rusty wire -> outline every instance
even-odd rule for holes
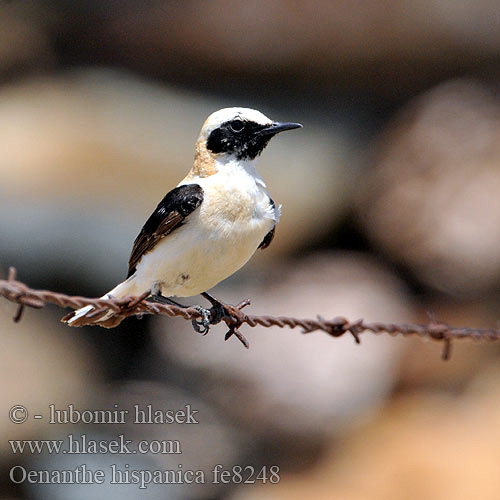
[[[243,308],[251,303],[248,299],[235,306],[224,304],[227,314],[219,321],[224,321],[229,328],[225,338],[227,339],[234,335],[248,348],[248,343],[238,329],[242,325],[269,327],[276,326],[280,328],[302,328],[302,333],[307,334],[321,330],[334,337],[339,337],[347,333],[353,336],[356,343],[360,343],[360,334],[366,332],[408,336],[415,335],[443,342],[442,359],[447,360],[450,356],[452,339],[471,338],[475,340],[500,340],[500,329],[483,329],[455,327],[433,320],[427,324],[403,324],[376,322],[368,323],[361,319],[352,322],[343,317],[339,317],[329,320],[319,317],[315,319],[302,319],[284,316],[248,315],[242,312]],[[96,309],[87,315],[90,324],[92,320],[110,310],[123,319],[131,315],[140,316],[144,314],[165,315],[172,317],[179,316],[189,320],[195,320],[202,317],[202,313],[194,307],[183,308],[173,305],[149,302],[145,300],[149,295],[149,291],[141,296],[116,299],[87,298],[79,296],[73,296],[45,290],[36,290],[17,280],[15,268],[10,268],[8,280],[0,280],[0,296],[20,305],[13,319],[17,322],[21,319],[23,311],[26,306],[39,309],[48,304],[53,304],[59,307],[76,309],[90,304]]]

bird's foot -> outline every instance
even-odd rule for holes
[[[246,348],[250,348],[247,340],[238,329],[245,320],[245,315],[240,311],[251,303],[248,299],[241,302],[236,306],[224,303],[206,292],[200,294],[204,297],[211,303],[210,309],[197,305],[191,306],[187,306],[180,304],[169,298],[162,295],[160,290],[152,288],[150,296],[145,299],[149,302],[153,302],[177,306],[183,308],[187,308],[191,307],[200,313],[200,318],[192,320],[193,329],[198,333],[205,335],[208,333],[211,325],[215,325],[223,321],[228,325],[229,329],[225,336],[226,341],[234,335]]]
[[[225,321],[229,328],[229,329],[225,336],[226,341],[234,335],[246,348],[249,348],[249,344],[247,340],[238,329],[244,321],[245,317],[244,313],[240,311],[251,303],[248,299],[241,302],[236,306],[224,303],[212,296],[206,292],[200,294],[207,299],[212,305],[211,309],[207,310],[210,314],[209,322],[205,325],[207,329],[205,335],[208,331],[209,325],[213,325],[218,323],[221,321]]]
[[[227,314],[223,303],[205,292],[201,294],[213,305],[210,309],[205,308],[198,305],[192,306],[203,316],[198,320],[192,320],[193,329],[199,333],[206,335],[210,329],[210,325],[218,324]]]
[[[210,324],[213,325],[217,324],[225,318],[228,314],[226,307],[226,305],[221,302],[217,300],[212,301],[212,306],[209,310],[210,314]]]
[[[211,322],[211,311],[198,305],[192,306],[192,307],[200,313],[201,317],[200,319],[192,319],[192,325],[194,330],[198,333],[205,335],[208,333]],[[158,289],[152,288],[151,291],[151,295],[147,299],[148,302],[152,302],[170,305],[172,305],[186,309],[190,307],[190,306],[183,305],[169,298],[162,295]]]
[[[195,309],[201,314],[201,318],[197,320],[198,319],[192,319],[192,325],[194,330],[198,333],[205,335],[209,332],[211,321],[211,310],[202,307],[198,305],[194,305],[196,306],[191,306]]]

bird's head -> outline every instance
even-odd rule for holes
[[[202,148],[207,156],[219,160],[253,160],[262,152],[273,136],[280,132],[302,127],[299,123],[279,122],[273,121],[260,112],[249,108],[232,107],[222,109],[211,114],[204,123],[198,141],[198,148]]]

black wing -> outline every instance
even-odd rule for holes
[[[273,227],[266,235],[263,240],[260,244],[258,248],[261,249],[266,249],[271,243],[274,237],[275,233],[275,226],[273,226]],[[273,200],[271,199],[270,198],[270,203],[273,209],[275,208],[275,204]]]
[[[138,263],[144,254],[151,250],[160,240],[182,225],[185,218],[201,205],[203,198],[203,189],[198,184],[190,184],[181,186],[175,188],[166,195],[158,205],[143,227],[136,239],[129,260],[128,278],[135,272]]]

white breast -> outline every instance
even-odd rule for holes
[[[272,229],[279,218],[280,207],[273,208],[264,183],[252,165],[243,165],[238,163],[221,165],[216,174],[207,177],[189,179],[189,183],[199,184],[203,188],[204,196],[202,204],[186,220],[185,224],[160,241],[154,249],[143,257],[138,265],[135,279],[138,287],[145,290],[156,281],[161,282],[162,294],[166,296],[191,296],[208,290],[243,266],[251,257],[268,232]]]

